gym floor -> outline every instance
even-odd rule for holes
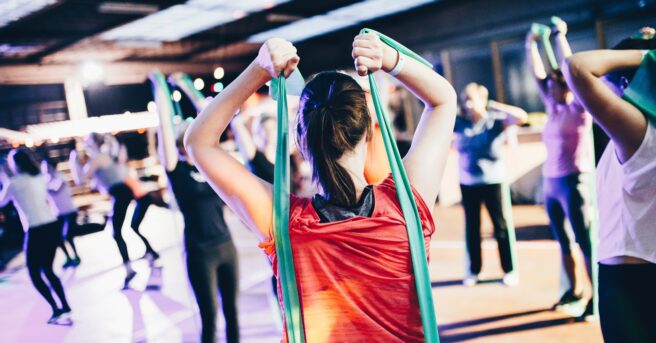
[[[54,326],[44,324],[50,315],[48,307],[32,287],[20,255],[0,277],[0,321],[2,325],[0,342],[197,342],[200,322],[192,292],[187,281],[181,244],[182,220],[180,216],[166,209],[152,208],[146,216],[143,231],[161,254],[161,269],[150,269],[145,260],[134,263],[138,273],[130,290],[121,290],[124,273],[116,247],[108,230],[75,239],[83,262],[76,270],[57,270],[63,280],[73,311],[73,326]],[[514,206],[514,215],[517,228],[520,283],[515,287],[506,287],[498,281],[502,275],[489,221],[483,221],[484,249],[483,283],[471,288],[462,287],[461,281],[465,267],[463,236],[463,214],[459,205],[446,208],[437,206],[434,211],[437,230],[432,242],[430,268],[441,338],[443,342],[602,342],[598,322],[579,323],[563,314],[548,310],[559,297],[560,273],[558,244],[551,239],[546,225],[547,219],[541,206]],[[268,298],[270,269],[253,236],[228,212],[226,216],[240,255],[241,291],[239,303],[242,342],[280,342],[279,326],[272,318],[275,310]],[[124,232],[133,258],[143,255],[144,249],[133,232],[127,228]],[[223,323],[220,317],[218,339],[223,342]],[[65,262],[60,251],[54,265],[60,266]]]

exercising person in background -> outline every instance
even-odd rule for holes
[[[497,241],[502,268],[504,272],[503,283],[511,287],[518,283],[518,276],[513,269],[511,248],[506,215],[503,208],[503,195],[502,183],[507,181],[506,171],[502,160],[502,149],[505,129],[512,125],[525,123],[528,115],[521,108],[489,100],[487,87],[476,83],[469,83],[461,93],[462,113],[457,117],[455,127],[456,136],[455,145],[460,155],[459,162],[462,203],[465,214],[465,232],[469,266],[463,282],[464,286],[472,286],[478,283],[482,266],[481,245],[481,204],[485,204],[493,224],[495,237]]]
[[[62,225],[63,239],[60,246],[66,256],[66,261],[62,268],[75,267],[81,263],[73,238],[78,226],[77,222],[78,210],[74,204],[71,189],[61,173],[57,169],[57,162],[53,159],[48,158],[41,161],[41,172],[47,177],[48,193],[51,207],[57,213],[58,219]],[[66,242],[70,245],[72,252],[69,253]]]
[[[200,312],[202,325],[201,342],[207,343],[216,341],[217,301],[217,288],[220,294],[223,313],[226,323],[226,342],[239,342],[239,328],[237,308],[237,297],[239,288],[238,265],[238,255],[223,216],[224,203],[205,180],[188,157],[183,144],[183,137],[190,122],[184,121],[174,129],[171,120],[171,114],[167,110],[170,99],[167,91],[161,89],[157,74],[153,72],[149,76],[152,82],[160,120],[158,131],[158,149],[160,160],[166,171],[172,190],[184,219],[184,233],[188,275]]]
[[[71,151],[70,162],[75,182],[79,185],[88,180],[93,179],[100,188],[111,196],[112,200],[112,213],[111,218],[113,230],[113,235],[119,250],[126,272],[126,276],[124,282],[124,287],[128,287],[130,281],[137,275],[130,263],[127,246],[122,236],[121,232],[129,205],[134,198],[134,194],[125,182],[126,178],[126,172],[115,160],[109,153],[102,150],[105,141],[101,134],[93,133],[85,140],[84,146],[89,156],[89,160],[82,166],[80,162],[76,150]],[[142,240],[146,246],[149,246],[147,239],[137,230],[134,231]]]
[[[246,126],[242,115],[238,115],[231,121],[230,125],[240,152],[245,160],[248,161],[248,165],[252,172],[263,180],[269,183],[273,183],[277,135],[276,128],[277,117],[267,113],[263,113],[255,118],[252,127],[252,136]]]
[[[19,213],[22,224],[26,234],[25,248],[26,252],[26,262],[30,278],[34,286],[52,308],[52,315],[48,321],[49,324],[56,324],[70,316],[71,309],[67,301],[62,283],[53,271],[53,262],[57,248],[62,240],[62,231],[60,223],[48,203],[48,189],[46,177],[40,173],[38,164],[34,161],[29,152],[23,149],[15,149],[10,151],[8,158],[9,166],[14,176],[8,177],[4,172],[0,172],[0,180],[2,184],[2,190],[0,190],[0,207],[5,206],[9,201],[13,202]],[[51,289],[56,294],[61,306],[59,306],[52,295]],[[50,284],[46,284],[42,277],[42,272]]]
[[[529,64],[536,80],[541,97],[546,107],[547,121],[543,130],[542,138],[547,150],[547,157],[543,167],[544,204],[548,215],[552,232],[560,244],[563,265],[570,287],[555,305],[553,309],[562,309],[567,306],[584,305],[583,317],[591,315],[593,310],[592,291],[587,285],[591,284],[592,272],[591,257],[592,251],[591,236],[590,187],[592,172],[594,167],[592,147],[592,119],[569,89],[560,69],[556,69],[547,74],[537,45],[543,36],[529,31],[526,38],[526,51]],[[559,61],[572,55],[566,36],[567,26],[563,20],[556,20],[557,24],[551,31]],[[584,255],[584,261],[571,250],[575,239]],[[582,263],[587,271],[587,278],[581,280]],[[567,217],[571,226],[571,231],[564,225]]]
[[[109,149],[113,152],[113,157],[123,170],[125,175],[125,183],[132,191],[136,203],[134,209],[130,222],[130,226],[142,240],[145,246],[146,250],[143,258],[147,259],[149,262],[153,263],[161,257],[153,248],[140,231],[141,224],[142,224],[147,212],[151,205],[153,205],[164,208],[168,208],[168,204],[166,204],[160,195],[158,182],[150,181],[145,182],[138,178],[136,171],[128,166],[128,155],[126,146],[119,143],[114,136],[105,134],[105,142],[111,142],[108,144],[114,148]]]
[[[653,106],[656,101],[656,50],[656,42],[653,29],[644,29],[640,37],[626,39],[612,50],[596,50],[577,53],[567,59],[563,67],[563,73],[570,88],[585,108],[611,139],[597,166],[597,192],[599,215],[599,306],[602,332],[606,342],[656,342],[656,321],[653,312],[656,304],[656,205],[656,110]],[[624,100],[628,94],[632,101]],[[635,101],[637,96],[641,97],[642,101]]]
[[[381,184],[371,185],[363,178],[368,142],[372,136],[372,120],[367,106],[365,92],[352,77],[338,72],[321,72],[309,81],[301,94],[296,137],[300,149],[313,166],[313,179],[322,190],[312,198],[290,197],[289,231],[305,333],[308,342],[347,341],[425,342],[409,250],[408,237],[391,174]],[[300,59],[290,42],[274,37],[260,48],[257,58],[200,113],[185,135],[185,146],[191,158],[222,198],[257,235],[274,266],[274,274],[278,271],[276,248],[273,238],[273,186],[259,178],[217,146],[216,139],[227,127],[237,109],[259,88],[282,73],[287,77],[295,70]],[[451,85],[430,68],[411,58],[400,64],[400,53],[371,33],[355,36],[352,53],[357,71],[362,76],[381,70],[395,71],[396,77],[424,103],[425,107],[413,144],[403,162],[414,191],[425,243],[429,243],[434,227],[430,209],[437,196],[449,148],[458,99]]]

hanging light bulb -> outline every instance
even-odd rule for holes
[[[202,78],[196,78],[193,82],[195,88],[200,91],[201,90],[204,88],[205,84]]]
[[[181,100],[182,96],[182,95],[178,90],[174,90],[172,94],[172,100],[176,101],[174,102],[179,102]]]
[[[225,71],[223,67],[218,67],[214,70],[213,74],[214,78],[218,80],[222,79],[225,75]]]

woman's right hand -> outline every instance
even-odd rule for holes
[[[297,54],[297,50],[290,42],[280,38],[271,38],[262,45],[255,60],[255,64],[267,72],[271,78],[275,78],[279,76],[283,71],[286,78],[297,68],[300,58]]]

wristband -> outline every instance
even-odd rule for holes
[[[399,58],[394,68],[387,73],[391,75],[391,76],[395,76],[399,74],[402,70],[404,66],[405,62],[405,58],[404,54],[403,54],[397,50],[397,51]]]

